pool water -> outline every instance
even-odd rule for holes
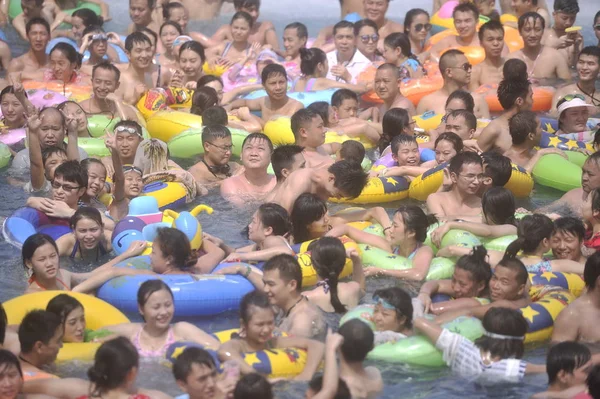
[[[420,369],[383,363],[374,363],[382,372],[385,384],[382,398],[447,398],[458,397],[481,398],[522,398],[544,389],[547,382],[544,375],[526,378],[524,383],[519,385],[503,385],[502,389],[481,387],[455,379],[448,369]],[[299,2],[291,0],[263,0],[261,19],[273,21],[279,35],[286,24],[299,20],[307,24],[310,36],[316,36],[320,28],[339,21],[339,2],[332,0],[304,0]],[[212,215],[200,214],[199,218],[205,231],[223,238],[232,246],[241,246],[248,243],[241,232],[250,220],[254,209],[235,209],[220,198],[216,190],[205,197],[196,199],[189,209],[202,202],[211,206],[216,210]],[[20,258],[20,252],[4,241],[0,241],[0,301],[4,301],[22,294],[27,286]],[[163,363],[155,361],[143,361],[138,381],[144,387],[160,390],[173,395],[181,393],[173,380],[170,369]],[[23,190],[8,183],[8,173],[4,170],[0,175],[0,217],[5,218],[25,203],[27,196]],[[105,25],[105,30],[124,33],[129,22],[127,1],[108,0],[113,19]],[[596,40],[591,29],[592,19],[597,10],[597,2],[593,0],[580,0],[581,11],[577,23],[584,27],[583,34],[587,44],[595,44]],[[549,188],[537,186],[531,199],[520,200],[517,205],[530,209],[538,208],[560,197],[562,193]],[[195,324],[208,331],[217,331],[238,326],[238,315],[232,313],[211,319],[194,320]],[[302,398],[307,385],[303,383],[281,382],[274,387],[278,398]],[[416,285],[396,282],[390,279],[368,279],[366,301],[371,301],[371,295],[376,289],[396,284],[400,285],[414,294],[419,290]],[[415,0],[391,1],[389,17],[401,21],[406,11],[414,7],[423,7],[422,3]],[[57,375],[86,378],[87,364],[79,362],[57,365]],[[212,34],[220,25],[229,22],[230,13],[208,22],[190,22],[190,29]],[[9,26],[5,31],[14,57],[24,53],[28,47]],[[529,347],[524,358],[537,363],[545,362],[546,346]],[[76,271],[89,271],[94,265],[63,261],[62,267]],[[383,204],[391,215],[398,203]],[[331,205],[330,211],[342,209],[344,205]],[[131,315],[133,320],[140,316]]]

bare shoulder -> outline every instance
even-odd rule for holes
[[[229,195],[233,194],[237,191],[238,181],[238,176],[233,176],[224,180],[220,187],[221,194],[224,195]]]
[[[521,50],[517,50],[517,51],[512,52],[507,55],[506,58],[507,59],[522,59],[522,54]]]
[[[14,58],[11,60],[9,64],[7,69],[9,73],[18,72],[22,71],[24,68],[25,63],[23,57],[25,56],[19,56],[21,57]]]

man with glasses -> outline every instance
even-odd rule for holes
[[[485,57],[483,61],[473,67],[469,89],[473,92],[483,85],[491,85],[498,84],[503,78],[502,72],[505,61],[503,56],[504,42],[504,29],[502,25],[499,21],[491,20],[480,27],[478,34],[480,43],[485,53]]]
[[[438,114],[445,114],[445,105],[448,98],[452,93],[458,90],[467,90],[471,77],[472,66],[462,51],[453,49],[444,53],[440,59],[439,66],[444,82],[444,84],[442,88],[422,98],[417,107],[416,114],[422,114],[428,111],[432,111]],[[481,95],[473,95],[475,105],[474,110],[476,117],[481,118],[489,118],[489,109],[485,100]]]
[[[553,98],[553,108],[551,112],[553,116],[558,117],[557,106],[559,101],[569,95],[581,95],[586,103],[593,105],[596,109],[590,110],[590,115],[596,115],[600,114],[600,91],[596,91],[596,82],[600,73],[600,47],[596,46],[586,46],[580,53],[576,65],[576,69],[578,76],[577,82],[561,88],[556,91]]]
[[[202,144],[204,151],[204,156],[202,160],[191,167],[189,171],[193,176],[197,183],[214,186],[219,185],[227,178],[239,173],[242,167],[236,162],[230,162],[233,147],[231,133],[227,127],[220,125],[210,125],[204,127],[202,131]]]
[[[556,80],[557,78],[570,82],[571,76],[566,58],[557,50],[548,46],[543,46],[542,41],[544,30],[546,25],[542,16],[534,12],[528,12],[519,17],[518,24],[518,29],[524,43],[524,47],[520,50],[513,52],[508,55],[508,59],[518,58],[524,61],[527,66],[528,75],[529,79],[538,81],[544,79]]]
[[[543,39],[543,43],[548,46],[559,50],[565,57],[568,61],[568,66],[574,66],[577,60],[577,56],[582,49],[584,41],[582,36],[579,31],[568,31],[575,23],[577,15],[580,10],[577,0],[554,0],[554,10],[552,14],[554,22],[551,28],[545,30]]]
[[[481,199],[478,195],[482,184],[485,177],[483,173],[483,163],[481,158],[476,152],[465,151],[455,156],[450,162],[448,169],[452,186],[450,190],[446,192],[440,192],[429,195],[427,199],[427,207],[430,212],[438,217],[447,217],[451,216],[460,217],[472,217],[479,216],[482,211]]]
[[[465,46],[480,47],[479,39],[477,35],[477,24],[479,20],[479,12],[477,7],[473,4],[469,2],[465,2],[455,7],[453,12],[454,24],[457,35],[450,35],[444,38],[434,45],[431,50],[432,55],[436,58],[446,50],[450,48],[455,48]]]
[[[326,78],[334,80],[349,83],[356,83],[358,75],[371,64],[370,60],[356,48],[356,38],[353,23],[346,21],[341,21],[334,26],[333,31],[335,50],[327,53],[327,58],[329,66],[329,70]]]

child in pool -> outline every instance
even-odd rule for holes
[[[295,380],[309,381],[319,366],[324,354],[324,345],[320,342],[303,338],[291,337],[273,337],[275,316],[267,295],[260,291],[254,291],[243,296],[240,308],[240,331],[238,337],[222,344],[218,351],[220,361],[234,360],[240,365],[242,375],[251,374],[257,372],[254,368],[245,362],[243,358],[245,353],[262,351],[270,349],[287,348],[292,347],[307,350],[307,360],[303,372],[296,376]]]
[[[358,163],[362,163],[366,154],[366,151],[364,145],[358,141],[350,140],[345,140],[341,145],[339,149],[336,154],[336,159],[341,161],[342,160],[347,160]]]
[[[59,256],[68,256],[73,259],[82,259],[92,261],[97,261],[112,250],[111,240],[112,234],[112,230],[105,230],[100,211],[94,208],[85,206],[79,208],[71,218],[69,223],[73,232],[62,236],[57,239],[56,243],[59,249]]]
[[[46,311],[56,314],[60,318],[64,330],[62,339],[64,343],[76,343],[89,342],[89,339],[86,339],[86,334],[90,331],[86,329],[86,322],[83,305],[75,298],[67,294],[59,294],[50,300],[47,305]]]
[[[405,80],[422,78],[425,74],[423,67],[417,58],[411,51],[411,44],[409,38],[406,34],[399,32],[394,32],[385,37],[384,44],[383,56],[386,62],[397,66],[401,72],[401,79]]]
[[[414,128],[416,123],[410,116],[407,110],[400,108],[390,108],[384,115],[382,121],[382,133],[381,138],[378,143],[378,147],[381,157],[391,152],[391,141],[397,136],[402,134],[412,136],[415,134]]]
[[[87,158],[79,163],[88,176],[88,183],[86,191],[80,200],[83,203],[98,208],[103,208],[108,205],[108,197],[103,195],[109,193],[112,189],[112,185],[106,182],[107,176],[107,171],[106,167],[99,159],[93,158]]]
[[[88,123],[87,116],[85,112],[79,103],[72,101],[66,101],[59,104],[55,107],[63,113],[67,121],[74,120],[77,130],[77,137],[92,137],[89,131],[88,127]]]
[[[420,166],[420,156],[418,144],[415,137],[403,134],[401,134],[393,138],[391,146],[392,154],[394,160],[398,166],[394,166],[371,173],[381,177],[388,176],[403,176],[409,181],[427,171],[427,167]]]
[[[59,252],[56,243],[49,235],[37,233],[26,239],[21,250],[24,269],[29,276],[29,285],[25,293],[49,290],[62,290],[87,293],[92,292],[110,279],[121,276],[134,274],[130,268],[114,268],[113,265],[130,257],[140,255],[146,247],[145,242],[139,241],[133,242],[126,252],[100,267],[89,273],[76,273],[60,269]]]
[[[463,151],[463,140],[456,134],[452,132],[445,132],[438,136],[438,137],[435,141],[434,147],[435,155],[435,159],[421,164],[421,167],[426,168],[434,168],[444,163],[448,163],[454,156]]]
[[[528,363],[521,359],[524,353],[524,341],[528,326],[527,322],[521,313],[517,310],[504,308],[491,308],[483,318],[484,336],[472,342],[458,334],[444,328],[434,322],[421,318],[415,320],[415,328],[424,334],[439,349],[443,352],[443,358],[454,373],[463,378],[485,384],[521,382],[526,374],[541,373],[546,371],[545,365],[539,365]]]
[[[390,231],[389,238],[382,238],[347,225],[335,226],[326,235],[337,237],[346,235],[358,242],[374,246],[397,255],[405,257],[412,261],[414,267],[403,270],[388,270],[375,267],[368,267],[364,269],[365,276],[389,276],[402,279],[421,281],[425,279],[429,271],[430,264],[433,258],[433,250],[424,244],[427,237],[427,230],[430,224],[436,222],[434,217],[426,215],[422,209],[415,205],[403,205],[395,212],[391,226],[385,228]]]
[[[586,234],[586,239],[584,242],[585,247],[592,249],[596,251],[600,249],[600,189],[595,189],[590,192],[582,205],[582,215],[584,220],[588,226],[588,231]]]
[[[365,118],[359,117],[358,110],[359,99],[357,94],[351,90],[345,89],[339,89],[331,96],[331,110],[328,109],[328,126],[330,130],[353,137],[360,135],[367,137],[373,137],[367,130],[374,129],[380,137],[377,142],[381,140],[381,136],[383,132],[381,123],[375,123]]]
[[[319,114],[322,118],[324,123],[324,127],[329,131],[333,131],[340,135],[346,135],[353,138],[361,137],[366,138],[373,143],[377,143],[381,137],[381,129],[379,125],[370,121],[366,121],[355,117],[339,120],[332,106],[326,102],[322,101],[312,102],[307,108]],[[332,153],[337,152],[339,146],[334,143],[329,144],[334,149]]]
[[[114,46],[118,47],[124,50],[124,44],[118,34],[114,32],[105,32],[101,27],[92,25],[83,30],[79,51],[82,54],[88,53],[90,57],[82,62],[81,71],[89,76],[93,76],[93,67],[103,62],[107,62],[115,64],[121,63],[121,60]]]
[[[487,256],[487,250],[482,246],[478,246],[473,248],[472,254],[460,257],[456,264],[452,278],[449,280],[434,280],[426,282],[421,288],[419,292],[418,298],[424,306],[424,312],[438,315],[447,311],[477,306],[490,302],[485,298],[489,297],[489,283],[492,273],[490,265],[486,260]],[[441,294],[450,295],[453,300],[441,302],[432,303],[432,296],[436,294]]]
[[[141,357],[164,357],[169,346],[178,341],[189,341],[199,344],[208,349],[215,349],[220,345],[216,339],[202,330],[187,322],[172,323],[175,307],[173,294],[170,288],[161,280],[148,280],[140,285],[137,296],[140,313],[144,319],[144,323],[126,323],[104,327],[105,329],[121,336],[129,338],[137,349]]]
[[[371,321],[375,324],[375,336],[374,341],[375,345],[382,344],[388,342],[394,342],[407,337],[414,335],[413,326],[413,304],[409,294],[400,287],[388,287],[390,288],[378,289],[373,294],[373,298],[375,304]]]

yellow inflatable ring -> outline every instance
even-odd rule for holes
[[[20,324],[25,315],[31,311],[40,309],[45,310],[49,301],[56,296],[60,294],[67,294],[75,298],[83,305],[87,329],[97,330],[110,325],[124,323],[128,323],[129,319],[115,307],[93,296],[80,293],[63,291],[43,291],[20,296],[3,303],[3,306],[7,314],[8,323],[14,325]],[[95,354],[100,344],[91,342],[89,343],[65,343],[58,354],[57,361],[85,360],[93,360]]]
[[[330,202],[337,203],[362,204],[383,203],[397,201],[407,198],[409,191],[409,182],[403,177],[373,177],[369,179],[367,184],[361,193],[357,198],[351,199],[346,198],[338,199],[333,197],[329,199]]]
[[[150,196],[156,199],[158,203],[159,210],[174,209],[182,208],[186,203],[187,191],[183,183],[177,182],[173,182],[156,181],[145,184],[139,196]]]
[[[168,110],[157,112],[147,119],[147,129],[151,137],[159,139],[166,143],[174,137],[187,130],[193,128],[200,129],[202,126],[202,119],[200,116],[185,112]]]
[[[545,272],[541,273],[529,273],[529,280],[532,286],[545,286],[543,285],[560,287],[567,290],[576,297],[579,297],[583,292],[585,288],[585,283],[582,276],[574,273],[550,272]]]
[[[569,291],[559,287],[551,286],[532,286],[529,292],[533,302],[519,310],[526,320],[529,326],[528,331],[525,337],[525,343],[537,342],[541,342],[549,340],[552,334],[554,321],[558,315],[568,304],[572,302],[575,298]]]

